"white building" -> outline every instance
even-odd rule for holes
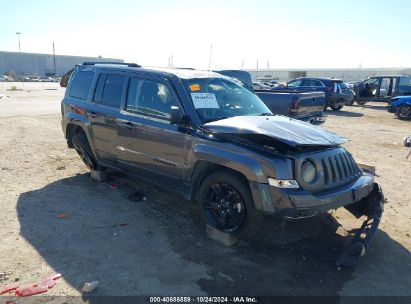
[[[8,73],[14,73],[18,75],[35,75],[42,76],[55,74],[61,76],[78,64],[89,61],[102,61],[123,62],[122,59],[95,57],[71,56],[67,55],[59,55],[35,53],[15,52],[6,52],[0,51],[0,75]]]
[[[379,75],[411,75],[411,68],[356,68],[352,69],[257,69],[246,70],[251,74],[253,81],[275,80],[283,82],[298,77],[323,77],[341,79],[347,81],[356,81],[363,80],[369,77]]]

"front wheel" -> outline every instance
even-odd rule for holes
[[[398,118],[402,120],[406,120],[411,118],[411,106],[407,105],[401,105],[401,106],[397,108],[396,113],[395,113]]]
[[[236,174],[226,170],[220,170],[206,177],[200,188],[199,199],[202,206],[203,212],[206,220],[209,225],[223,232],[233,235],[240,239],[247,239],[254,235],[258,230],[263,220],[263,216],[259,211],[255,209],[249,186],[241,177]]]

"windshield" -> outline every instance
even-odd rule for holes
[[[188,79],[184,81],[193,103],[195,109],[203,123],[238,116],[247,116],[272,115],[271,111],[265,105],[256,95],[247,89],[233,81],[221,78],[195,78],[193,79]]]

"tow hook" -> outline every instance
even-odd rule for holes
[[[338,270],[339,270],[343,267],[352,267],[356,265],[360,257],[364,255],[367,247],[371,239],[377,230],[379,225],[384,207],[384,197],[380,187],[375,182],[373,190],[367,198],[362,202],[364,210],[364,214],[367,215],[367,219],[363,223],[361,227],[357,230],[352,240],[335,263]]]

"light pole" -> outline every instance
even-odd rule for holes
[[[18,37],[19,52],[21,52],[20,38],[19,38],[21,34],[21,32],[16,32],[16,33]]]

